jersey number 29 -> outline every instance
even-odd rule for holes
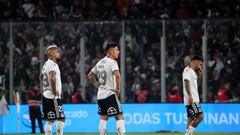
[[[97,71],[97,77],[98,79],[101,84],[102,85],[106,85],[107,74],[105,70],[101,70],[103,71]]]

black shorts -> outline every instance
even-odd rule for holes
[[[119,100],[116,96],[115,94],[114,94],[110,96],[105,99],[98,100],[98,114],[101,115],[115,116],[119,114],[122,114],[123,113],[122,108],[122,107]]]
[[[187,112],[187,117],[191,117],[193,119],[198,118],[199,115],[203,113],[201,107],[199,103],[195,102],[190,105],[188,105],[186,106]]]
[[[48,121],[55,120],[63,120],[65,119],[63,106],[62,103],[61,99],[51,99],[45,98],[43,95],[43,116],[42,116],[44,120],[50,120]]]

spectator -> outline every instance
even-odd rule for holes
[[[71,95],[69,95],[67,83],[63,83],[62,88],[63,92],[62,97],[63,95],[62,99],[64,103],[70,103],[71,99]]]
[[[72,94],[71,98],[72,100],[71,101],[73,102],[70,102],[74,104],[81,103],[85,103],[85,102],[82,97],[81,92],[82,86],[81,86],[77,87],[77,88],[73,94]]]
[[[35,120],[37,119],[40,130],[41,133],[45,132],[43,130],[42,118],[40,117],[42,116],[40,108],[41,100],[41,95],[40,91],[38,87],[38,85],[36,85],[34,86],[29,88],[28,93],[28,99],[29,111],[31,123],[32,131],[33,134],[36,133],[36,125]]]
[[[22,5],[23,8],[29,19],[30,17],[30,20],[33,16],[33,13],[35,9],[35,5],[30,1],[32,0],[25,0],[25,1]]]
[[[187,19],[189,16],[188,10],[185,8],[183,2],[182,4],[181,2],[180,7],[177,11],[176,14],[176,18],[179,19]]]
[[[238,0],[233,0],[230,2],[224,1],[204,0],[200,2],[196,0],[186,1],[166,0],[168,1],[146,0],[107,0],[102,3],[96,0],[76,0],[66,1],[56,0],[52,1],[34,0],[19,0],[11,1],[3,0],[0,4],[0,20],[15,20],[19,21],[24,20],[78,20],[104,20],[133,19],[162,19],[162,18],[166,19],[170,18],[171,19],[178,18],[176,19],[199,18],[230,18],[239,17],[240,4]]]
[[[216,96],[215,98],[216,94],[215,96],[214,93],[211,91],[207,91],[207,102],[211,103],[216,101],[215,100]]]
[[[0,115],[8,115],[9,113],[9,109],[8,104],[6,100],[5,95],[6,91],[2,88],[0,86]]]
[[[179,88],[177,84],[173,84],[169,91],[168,92],[167,96],[168,94],[168,102],[172,102],[177,103],[178,102],[182,102],[182,97],[181,97]]]
[[[149,90],[145,88],[147,87],[145,85],[143,88],[136,90],[135,91],[135,102],[140,103],[144,103],[148,101],[149,99]]]
[[[222,87],[218,90],[217,97],[217,102],[229,102],[233,97],[233,95],[231,91],[230,90],[231,83],[229,81],[225,81],[227,82],[224,82]]]
[[[134,102],[134,93],[137,88],[131,91],[132,86],[145,83],[149,92],[149,98],[148,102],[159,102],[161,92],[160,85],[160,43],[159,39],[162,35],[162,22],[158,20],[152,22],[152,19],[160,19],[162,15],[169,16],[165,18],[176,19],[176,13],[179,9],[183,9],[187,11],[189,18],[194,20],[167,20],[165,25],[166,37],[166,79],[167,87],[174,83],[181,84],[181,72],[184,66],[188,65],[189,58],[193,55],[201,55],[202,40],[204,24],[202,20],[195,20],[197,18],[235,18],[226,20],[216,19],[209,19],[207,24],[208,46],[207,50],[208,66],[208,90],[212,95],[216,95],[222,81],[230,77],[231,85],[231,92],[239,94],[239,56],[240,52],[239,43],[239,20],[234,16],[238,16],[239,0],[229,2],[208,0],[199,1],[195,0],[187,1],[166,0],[168,1],[144,0],[131,0],[117,1],[108,0],[103,3],[93,0],[80,0],[65,1],[57,0],[53,1],[33,0],[22,0],[10,1],[4,0],[0,2],[0,20],[7,21],[18,21],[45,20],[53,21],[66,20],[82,20],[86,21],[93,20],[93,22],[84,23],[61,22],[47,23],[49,22],[33,23],[29,22],[21,23],[13,23],[14,56],[14,89],[22,79],[22,84],[21,88],[25,89],[29,87],[31,80],[38,80],[39,66],[42,60],[39,53],[39,40],[43,38],[43,45],[54,42],[59,44],[64,55],[61,61],[59,62],[61,70],[66,71],[62,73],[63,87],[66,97],[63,98],[65,103],[70,103],[73,90],[79,85],[80,79],[80,69],[82,66],[80,63],[80,46],[79,41],[80,37],[84,37],[86,42],[85,47],[85,65],[86,72],[102,56],[105,44],[112,41],[119,42],[122,35],[122,25],[118,22],[101,22],[107,20],[138,19],[142,17],[147,20],[141,21],[133,20],[125,22],[124,29],[127,43],[126,52],[126,92],[127,102]],[[0,63],[1,73],[6,75],[10,72],[8,67],[9,48],[7,45],[9,38],[9,23],[0,23]],[[92,96],[97,91],[86,84],[86,103],[94,103],[96,98]],[[24,10],[30,7],[34,8],[32,19],[29,12]],[[210,102],[216,100],[216,97],[210,95]],[[37,14],[44,15],[42,19]],[[26,100],[23,93],[22,99]],[[24,3],[28,6],[23,8]],[[138,74],[136,79],[134,73]],[[145,12],[140,9],[147,9]],[[9,82],[8,77],[6,82]],[[97,20],[103,20],[95,22]]]
[[[220,53],[218,50],[216,50],[213,55],[213,59],[210,61],[209,62],[209,67],[216,71],[216,73],[219,77],[221,71],[224,67],[224,66],[221,60],[220,59],[220,55],[219,57]]]
[[[157,103],[161,102],[161,86],[160,82],[159,77],[157,77],[156,75],[151,77],[149,87],[150,85],[150,92],[149,99],[148,101],[152,103]]]

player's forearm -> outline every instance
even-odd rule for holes
[[[97,81],[95,76],[93,76],[89,78],[89,80],[91,83],[92,84],[97,88],[100,86],[100,83]]]
[[[90,71],[88,75],[88,78],[91,84],[94,85],[97,89],[100,85],[100,82],[97,81],[96,76],[93,72]]]
[[[117,75],[115,76],[116,80],[116,90],[120,92],[121,80],[121,76],[119,75]]]
[[[186,91],[189,96],[192,96],[191,93],[189,85],[189,81],[185,80],[185,87]]]
[[[201,73],[200,75],[199,73],[197,81],[199,86],[200,84],[201,86],[202,77]]]
[[[52,90],[55,94],[56,92],[56,79],[51,79],[51,84]]]
[[[57,96],[58,96],[56,88],[56,72],[52,71],[48,74],[50,74],[50,82],[52,89],[54,95]]]
[[[186,88],[186,90],[189,96],[192,96],[191,93],[190,89],[188,88]]]
[[[43,76],[42,72],[39,76],[39,80],[42,81],[43,77]]]

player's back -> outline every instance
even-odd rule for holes
[[[61,93],[61,88],[62,90],[61,82],[60,71],[58,65],[53,61],[52,60],[48,59],[43,66],[42,70],[41,74],[42,72],[43,78],[43,95],[48,98],[54,98],[54,95],[52,93],[52,88],[50,84],[51,84],[50,81],[50,72],[52,71],[56,72],[56,89],[59,93],[60,95]]]
[[[99,89],[98,90],[98,94],[97,98],[99,99],[103,99],[113,94],[115,94],[116,89],[115,78],[114,73],[112,73],[116,70],[120,70],[118,68],[117,62],[111,58],[105,57],[99,61],[95,66],[95,71],[97,75],[98,80],[100,83]]]

